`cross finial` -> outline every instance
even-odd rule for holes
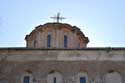
[[[55,19],[56,19],[56,21],[58,24],[60,19],[61,20],[65,19],[65,17],[60,17],[60,13],[58,12],[56,16],[50,18]]]

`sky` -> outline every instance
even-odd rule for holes
[[[53,16],[54,16],[59,12],[62,14],[60,15],[67,18],[63,20],[60,22],[71,24],[72,26],[76,26],[80,28],[83,33],[89,38],[90,42],[88,43],[88,47],[125,47],[125,0],[0,0],[0,47],[26,47],[25,36],[28,34],[37,26],[41,24],[42,25],[49,22],[53,22],[54,20],[49,18]]]

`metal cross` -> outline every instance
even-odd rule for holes
[[[52,19],[56,19],[56,21],[58,24],[60,19],[61,20],[65,19],[65,17],[60,17],[60,13],[58,11],[57,16],[51,17]]]

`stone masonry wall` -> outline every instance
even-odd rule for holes
[[[67,37],[68,43],[66,44],[68,44],[67,48],[69,49],[74,48],[83,48],[87,46],[88,41],[86,37],[83,37],[85,36],[81,34],[80,30],[75,29],[77,30],[75,30],[72,26],[64,24],[57,24],[51,23],[49,24],[45,24],[47,25],[37,27],[32,33],[31,31],[31,34],[26,37],[26,41],[28,49],[29,48],[47,48],[47,37],[50,33],[51,37],[51,47],[49,48],[64,48],[64,35],[68,36]]]
[[[88,83],[96,83],[98,82],[105,83],[105,79],[104,79],[106,74],[115,71],[113,72],[117,72],[120,74],[122,82],[123,83],[125,82],[125,49],[120,49],[122,50],[116,49],[117,50],[99,49],[101,50],[93,49],[89,48],[81,50],[56,50],[38,49],[18,48],[8,48],[6,49],[0,49],[0,83],[23,83],[22,78],[26,75],[30,75],[32,79],[31,81],[33,81],[30,83],[47,83],[47,78],[50,73],[58,72],[61,74],[63,81],[62,79],[62,83],[78,83],[77,80],[77,76],[79,72],[83,72],[87,74],[88,76]]]

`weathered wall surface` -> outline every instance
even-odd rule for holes
[[[44,25],[39,26],[28,35],[27,34],[26,39],[27,47],[29,48],[33,47],[31,48],[48,48],[47,45],[47,36],[50,35],[51,35],[51,47],[49,48],[65,48],[64,46],[64,35],[68,36],[67,37],[67,46],[66,48],[81,48],[86,47],[88,42],[89,42],[88,38],[84,36],[84,35],[77,27],[69,25],[70,24],[54,23],[49,23]]]
[[[44,49],[22,48],[14,48],[16,49],[12,48],[13,49],[9,48],[11,49],[0,49],[0,59],[6,57],[6,60],[11,61],[37,61],[41,60],[45,61],[48,60],[65,61],[77,61],[81,60],[88,61],[94,61],[92,60],[97,61],[95,60],[102,61],[108,61],[106,60],[113,61],[125,61],[125,51],[124,49],[120,50],[118,49],[114,50],[106,49],[108,48],[104,49],[97,49],[97,50],[93,48],[78,49],[74,50],[76,49]]]
[[[62,83],[80,83],[77,81],[78,73],[85,72],[88,76],[88,83],[92,83],[101,82],[106,83],[105,77],[110,78],[110,75],[107,75],[107,73],[117,72],[120,74],[122,83],[124,83],[125,81],[125,49],[117,49],[113,50],[105,49],[87,49],[73,50],[75,49],[69,50],[49,50],[37,49],[19,48],[11,48],[7,49],[0,49],[0,83],[23,83],[22,81],[23,76],[28,75],[30,75],[32,79],[32,81],[31,83],[35,82],[36,83],[47,83],[47,79],[49,74],[56,72],[58,72],[61,74],[60,79],[62,76]],[[112,82],[108,82],[111,83],[113,83]],[[115,81],[113,82],[114,83],[115,83]]]

